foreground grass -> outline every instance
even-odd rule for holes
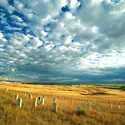
[[[92,109],[93,110],[89,111],[87,106],[87,102],[82,100],[75,100],[68,98],[69,99],[58,97],[58,102],[59,106],[58,111],[57,113],[52,112],[51,107],[52,109],[53,97],[49,96],[46,97],[45,101],[45,105],[41,105],[38,101],[38,106],[35,108],[32,104],[33,100],[28,98],[27,96],[25,97],[23,92],[10,91],[6,91],[2,89],[0,91],[0,125],[125,125],[125,110],[124,103],[122,104],[120,109],[117,108],[118,102],[113,102],[113,109],[110,109],[109,104],[106,103],[108,102],[96,102],[96,104],[92,102]],[[17,94],[23,99],[23,103],[22,108],[18,108],[17,102],[14,98],[15,94]],[[76,109],[77,105],[81,105],[83,108],[84,112],[80,115],[76,113]],[[97,106],[101,108],[101,112],[97,113],[96,110]],[[37,97],[40,95],[34,94],[33,93],[33,97]]]

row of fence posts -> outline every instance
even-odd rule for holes
[[[53,103],[52,110],[53,112],[57,112],[58,106],[57,102],[56,104],[57,99],[53,99]],[[22,98],[18,98],[18,95],[15,95],[15,99],[17,100],[17,103],[21,109],[22,106]],[[83,111],[80,105],[78,105],[77,108],[77,113],[79,114],[83,113]],[[34,97],[33,102],[34,107],[37,107],[37,98],[35,98]],[[44,104],[45,97],[44,97],[40,99],[40,103],[41,101],[43,106]],[[91,111],[91,105],[89,101],[88,106],[89,111]],[[97,114],[98,113],[101,111],[99,106],[96,110]],[[30,95],[29,98],[31,97]]]
[[[38,100],[39,99],[40,102],[43,106],[45,102],[45,96],[42,97],[40,97],[37,99],[38,98],[34,98],[33,101],[33,106],[36,107],[37,107],[37,102]],[[58,108],[57,99],[55,99],[57,98],[53,99],[52,111],[55,112],[57,112]],[[19,98],[18,94],[16,95],[15,96],[15,100],[17,100],[17,103],[20,108],[22,107],[22,98]],[[79,113],[79,114],[83,112],[82,108],[79,104],[77,107],[77,113]],[[87,106],[89,111],[93,110],[92,109],[90,101],[89,103],[88,101]],[[101,112],[101,111],[100,107],[97,107],[96,111],[97,113]],[[32,100],[32,94],[28,94],[30,100],[31,98]],[[112,104],[109,104],[110,109],[112,109],[113,108]],[[118,106],[119,110],[120,108],[120,103]],[[26,96],[27,96],[27,93],[23,94]]]
[[[78,113],[82,113],[83,111],[80,105],[77,106],[77,111]],[[93,110],[92,109],[91,103],[89,102],[88,101],[87,106],[89,111]],[[99,107],[96,108],[96,113],[97,113],[101,112],[101,108]],[[110,109],[114,109],[113,108],[112,104],[109,104]],[[118,106],[119,110],[120,108],[120,103]]]
[[[57,112],[58,106],[57,101],[56,103],[57,99],[53,99],[52,111],[55,112]],[[17,100],[17,104],[21,109],[22,105],[22,98],[19,98],[18,94],[16,95],[15,96],[15,100]],[[40,101],[43,106],[45,102],[45,96],[41,97],[43,98],[39,97],[39,101]],[[37,107],[37,105],[38,99],[36,98],[34,98],[33,101],[33,106],[36,107]],[[27,95],[29,96],[29,99],[32,99],[32,94]],[[27,96],[26,92],[24,95]]]

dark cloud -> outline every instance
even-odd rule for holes
[[[125,60],[125,9],[125,1],[123,0],[56,0],[38,0],[34,1],[26,0],[16,0],[12,1],[8,0],[1,0],[0,3],[0,79],[3,80],[3,79],[7,80],[29,82],[35,82],[62,83],[73,83],[94,82],[92,83],[101,82],[125,82],[124,76]]]

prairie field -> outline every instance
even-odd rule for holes
[[[125,125],[125,85],[123,84],[118,85],[118,84],[106,84],[98,85],[100,84],[92,85],[86,85],[88,84],[80,85],[40,85],[26,84],[10,82],[0,82],[0,125]],[[53,103],[55,103],[57,107],[56,106],[56,111],[53,111]],[[22,104],[20,108],[19,104],[19,101],[20,97],[22,100]],[[33,102],[35,97],[37,99],[37,103],[36,106]],[[44,98],[44,105],[40,100]],[[32,98],[28,98],[31,97],[28,95],[32,95]],[[54,100],[52,99],[57,99],[53,102]]]

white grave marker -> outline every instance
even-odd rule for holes
[[[34,106],[37,107],[37,98],[34,98],[33,103]]]
[[[58,108],[58,104],[57,103],[53,103],[52,111],[56,113]]]
[[[15,95],[15,99],[18,100],[18,95],[19,94]]]
[[[43,106],[45,102],[45,100],[44,96],[42,99],[41,97],[41,102]]]
[[[17,103],[21,109],[22,106],[22,99],[20,97],[17,102]]]

